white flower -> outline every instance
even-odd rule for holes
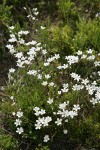
[[[63,64],[63,66],[61,68],[65,69],[68,68],[68,64]],[[59,65],[59,67],[60,67],[60,66]],[[59,68],[58,67],[58,69],[59,69]]]
[[[27,10],[26,7],[23,7],[24,10]]]
[[[52,62],[55,58],[53,57],[49,58],[47,60],[48,63]]]
[[[59,104],[59,108],[61,109],[65,109],[67,105],[67,103],[65,102],[61,104]]]
[[[47,81],[43,81],[42,84],[44,86],[45,86],[49,83]]]
[[[15,35],[14,34],[10,34],[11,39],[12,38],[15,38]]]
[[[40,74],[37,75],[38,79],[42,79],[42,75]]]
[[[52,121],[52,118],[48,116],[46,117],[45,117],[42,124],[44,125],[42,126],[48,126],[48,123]]]
[[[23,116],[23,112],[18,111],[16,115],[18,118],[22,117]]]
[[[45,28],[46,27],[40,26],[40,27],[43,31]]]
[[[66,134],[69,132],[67,130],[63,130],[63,133]]]
[[[28,31],[22,31],[22,30],[18,32],[18,35],[24,35],[22,34],[26,35],[30,32]]]
[[[88,55],[89,54],[92,54],[93,50],[91,49],[87,50]]]
[[[14,73],[16,71],[14,70],[16,69],[12,68],[10,70],[9,68],[9,73]]]
[[[100,61],[96,61],[94,62],[95,66],[100,66]]]
[[[42,115],[46,113],[44,109],[40,109],[39,107],[35,107],[33,110],[35,111],[35,115],[37,116]]]
[[[48,73],[46,76],[45,74],[45,78],[48,79],[51,77]]]
[[[46,113],[44,109],[42,109],[38,112],[42,115]]]
[[[65,122],[68,122],[68,119],[65,119]]]
[[[62,66],[59,66],[57,67],[59,70],[63,68]]]
[[[53,103],[53,99],[49,98],[47,102],[47,103],[52,104]]]
[[[51,63],[47,62],[43,64],[45,65],[43,66],[47,66]]]
[[[49,122],[53,121],[52,120],[52,118],[48,116],[46,117],[39,118],[41,117],[39,117],[37,121],[36,119],[35,129],[41,129],[42,126],[45,127],[49,125]]]
[[[13,100],[14,98],[14,96],[11,96],[10,99]]]
[[[54,58],[57,59],[61,58],[60,57],[60,55],[59,54],[55,54]]]
[[[13,54],[17,51],[16,50],[12,48],[12,49],[9,50],[10,53]]]
[[[77,112],[75,111],[69,111],[69,115],[72,119],[74,116],[77,116]]]
[[[93,98],[89,101],[94,105],[98,103],[98,100]]]
[[[63,86],[64,88],[68,88],[68,83],[65,84],[64,82]]]
[[[87,85],[85,84],[89,83],[89,80],[87,79],[82,79],[82,84]]]
[[[100,76],[100,71],[98,71],[98,75]]]
[[[22,121],[18,119],[17,118],[14,124],[17,126],[21,125]]]
[[[37,73],[37,71],[35,70],[29,70],[27,73],[27,74],[35,76]]]
[[[84,86],[83,85],[79,85],[75,84],[75,86],[74,84],[72,88],[74,91],[78,91],[84,88]]]
[[[23,54],[22,52],[17,52],[19,53],[15,54],[15,57],[20,58],[24,55]]]
[[[44,142],[48,142],[49,139],[50,141],[49,135],[45,135],[44,138]]]
[[[21,127],[19,128],[17,128],[16,132],[20,134],[23,133],[23,128]]]
[[[96,16],[96,18],[100,16],[100,13],[96,13],[95,18]]]
[[[84,54],[83,54],[81,58],[84,59],[88,56]]]
[[[75,111],[80,110],[80,107],[78,103],[76,106],[75,104],[73,110]]]
[[[34,8],[31,10],[36,11],[37,11],[37,8]]]
[[[77,63],[79,59],[78,56],[66,56],[65,59],[67,59],[67,60],[70,65],[74,63]]]
[[[37,110],[34,114],[37,116],[41,115],[40,114],[39,110],[38,112]]]
[[[14,46],[10,44],[9,44],[5,46],[9,49],[14,49]]]
[[[56,126],[58,126],[62,124],[62,119],[57,118],[57,121],[54,122],[58,125]]]
[[[75,73],[72,73],[70,74],[72,78],[75,78],[73,79],[79,81],[80,79],[80,75],[79,75]]]
[[[35,124],[35,129],[38,130],[36,129],[41,129],[42,125],[41,123],[37,122],[37,124]]]
[[[78,54],[76,55],[82,55],[82,51],[75,52]]]
[[[18,41],[20,44],[25,44],[25,40],[21,39]]]
[[[28,65],[30,64],[30,61],[29,60],[25,60],[24,63]]]
[[[96,56],[92,55],[88,57],[87,56],[87,60],[94,60],[96,58],[94,57]]]
[[[8,41],[11,43],[15,42],[16,41],[18,40],[14,37],[14,38],[9,39]]]
[[[37,43],[37,46],[40,46],[41,44],[42,43]]]
[[[15,116],[17,114],[14,112],[12,112],[12,115]]]
[[[46,50],[42,50],[42,52],[44,55],[48,52]]]
[[[8,28],[12,30],[14,29],[14,26],[12,26],[10,27]]]
[[[50,81],[49,86],[54,86],[54,84],[55,83],[51,82]]]
[[[68,92],[68,89],[65,88],[60,90],[62,90],[62,92],[66,93],[64,92]]]
[[[35,12],[33,13],[37,16],[39,13],[40,12]]]
[[[58,91],[59,96],[61,93],[61,91]]]
[[[95,96],[97,100],[100,100],[100,90],[96,92]]]

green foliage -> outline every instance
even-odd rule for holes
[[[70,54],[72,53],[71,46],[73,34],[73,30],[69,27],[71,26],[66,25],[61,27],[62,26],[57,26],[51,25],[50,27],[45,30],[41,32],[40,39],[40,41],[47,45],[48,50],[52,51],[51,52],[51,53],[55,53],[57,52],[62,54],[63,56],[66,52],[66,54]]]
[[[11,13],[12,6],[8,6],[3,4],[4,5],[0,5],[0,17],[1,23],[7,26],[8,25],[12,22],[12,18]]]
[[[78,18],[77,9],[75,6],[74,2],[72,2],[69,0],[65,0],[61,1],[63,0],[58,0],[58,3],[57,4],[59,8],[59,10],[61,14],[62,19],[64,19],[65,24],[66,22],[71,24],[70,25],[74,23]]]
[[[78,50],[78,49],[82,50],[90,48],[90,47],[94,49],[99,52],[100,52],[100,41],[99,43],[100,39],[100,35],[99,37],[100,33],[100,23],[98,19],[98,21],[96,20],[92,21],[92,20],[85,21],[87,20],[80,20],[79,24],[78,22],[77,25],[77,29],[75,37],[74,35],[73,48]]]
[[[13,136],[5,134],[1,134],[3,135],[0,135],[0,149],[3,150],[12,150],[16,149],[17,145],[17,141],[15,140]]]

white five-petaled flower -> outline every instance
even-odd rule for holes
[[[77,116],[77,112],[75,111],[69,111],[69,115],[72,119],[74,116]]]
[[[22,52],[17,52],[19,53],[15,54],[15,58],[16,56],[19,60],[23,55],[23,53]]]
[[[17,128],[16,132],[20,134],[23,133],[23,129],[24,128],[20,127],[18,128]]]
[[[82,84],[86,85],[87,84],[89,83],[89,80],[87,79],[82,79]]]
[[[16,115],[18,118],[22,117],[23,116],[23,112],[18,111]]]
[[[51,82],[50,81],[49,86],[54,86],[54,84],[55,83]]]
[[[55,122],[57,125],[58,126],[62,124],[62,119],[58,118],[57,119]]]
[[[35,115],[37,116],[42,115],[46,113],[45,110],[46,109],[40,109],[39,107],[35,107],[33,110],[35,111]]]
[[[49,79],[51,76],[48,74],[46,74],[45,77],[47,79]]]
[[[91,49],[87,50],[88,55],[89,54],[92,54],[93,50]]]
[[[17,118],[14,124],[17,126],[21,125],[22,121],[18,119]]]
[[[58,91],[59,96],[61,93],[61,91]]]
[[[40,27],[43,31],[45,28],[46,27],[40,26]]]
[[[65,109],[67,105],[67,103],[65,102],[61,104],[59,104],[59,108],[61,109]]]
[[[80,107],[78,103],[76,106],[75,104],[73,110],[76,111],[80,110]]]
[[[70,74],[72,78],[75,78],[73,79],[79,81],[80,79],[80,75],[79,75],[75,73],[72,73]]]
[[[45,61],[44,66],[47,66],[51,63],[47,62],[46,62]]]
[[[10,70],[9,68],[9,73],[14,73],[16,71],[14,70],[16,69],[12,68]]]
[[[53,98],[51,99],[50,97],[47,102],[48,104],[52,104],[53,102]]]
[[[50,140],[49,135],[45,135],[44,138],[44,142],[48,142]]]
[[[14,26],[12,26],[10,27],[8,28],[12,30],[14,29]]]
[[[42,50],[42,52],[44,55],[48,52],[46,50]]]
[[[43,81],[42,84],[44,86],[45,86],[49,83],[47,81]]]
[[[78,51],[77,54],[78,55],[82,55],[82,51]]]

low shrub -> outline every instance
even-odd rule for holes
[[[100,63],[100,53],[96,52],[91,49],[83,52],[78,50],[75,55],[66,55],[65,57],[56,53],[51,55],[50,51],[46,50],[45,45],[43,45],[34,40],[30,41],[25,40],[25,36],[30,33],[27,31],[19,31],[18,33],[14,33],[14,28],[13,26],[9,28],[10,32],[10,36],[9,43],[7,46],[11,54],[15,56],[17,69],[16,70],[13,68],[9,69],[8,77],[9,79],[7,87],[5,90],[6,94],[6,97],[2,99],[1,107],[2,117],[2,123],[3,125],[2,130],[4,130],[2,136],[5,134],[10,135],[16,140],[17,140],[18,144],[15,149],[27,149],[31,150],[44,149],[73,149],[78,148],[81,146],[85,146],[89,148],[99,148],[99,140],[100,136],[99,131],[99,119],[100,87],[100,69],[99,71]],[[41,30],[44,30],[43,26]]]

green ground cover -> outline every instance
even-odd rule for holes
[[[93,148],[99,150],[100,146],[99,142],[100,138],[100,115],[99,111],[100,107],[100,4],[99,0],[76,0],[78,1],[70,0],[35,0],[34,2],[31,0],[2,0],[0,3],[0,60],[1,63],[0,68],[1,89],[0,94],[0,113],[1,121],[0,119],[1,133],[0,140],[1,150],[20,150],[18,149],[27,150],[79,150],[83,147],[89,150]],[[3,80],[1,78],[4,74],[5,82],[6,83],[2,84]]]

